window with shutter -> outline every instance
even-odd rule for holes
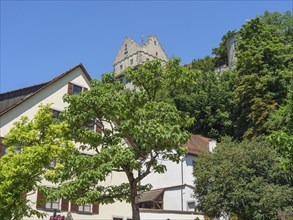
[[[73,84],[69,82],[68,85],[68,94],[71,94],[69,95],[73,94]]]
[[[62,197],[61,207],[61,211],[66,211],[67,213],[69,205],[69,201],[63,198]]]
[[[75,212],[75,214],[78,210],[78,205],[73,202],[71,202],[71,212]]]
[[[101,135],[102,131],[102,124],[100,122],[96,122],[96,132],[100,133]]]
[[[80,204],[82,205],[78,205],[78,212],[81,213],[91,213],[91,204]]]
[[[93,209],[92,210],[93,214],[99,214],[99,204],[93,204]]]
[[[36,208],[39,209],[43,209],[45,205],[45,197],[44,193],[39,190],[37,192],[37,197]]]
[[[74,94],[78,94],[84,91],[88,91],[88,88],[87,88],[80,86],[74,84],[69,82],[68,85],[68,94],[72,95]]]

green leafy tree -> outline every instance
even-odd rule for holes
[[[212,64],[212,58],[208,57],[192,62],[192,67],[195,71],[196,75],[194,80],[197,84],[187,87],[183,90],[173,94],[174,102],[179,110],[187,112],[197,120],[189,129],[190,132],[218,139],[223,135],[232,135],[234,128],[233,122],[234,118],[234,105],[235,107],[234,98],[235,95],[234,90],[235,81],[237,78],[237,73],[234,71],[225,71],[220,74],[216,73]]]
[[[289,11],[284,14],[266,12],[264,16],[253,19],[244,25],[238,33],[238,42],[236,51],[237,63],[237,68],[239,80],[236,86],[236,100],[238,116],[237,124],[237,128],[238,137],[251,137],[263,134],[268,134],[272,127],[268,126],[267,122],[271,114],[282,106],[287,95],[288,91],[288,84],[292,75],[292,53],[293,49],[292,32],[292,15]]]
[[[289,135],[285,132],[281,131],[275,131],[270,135],[270,139],[273,145],[277,150],[280,154],[282,159],[282,163],[285,169],[289,170],[289,171],[293,172],[293,135]]]
[[[26,195],[33,193],[41,184],[43,176],[47,171],[46,167],[49,167],[51,162],[57,159],[60,160],[70,152],[75,150],[71,142],[63,138],[63,132],[68,129],[67,125],[63,122],[58,124],[54,123],[49,106],[42,106],[36,115],[33,120],[29,121],[27,117],[22,117],[20,121],[16,122],[14,126],[6,136],[3,142],[8,148],[8,153],[0,158],[0,219],[7,220],[21,220],[23,217],[36,215],[38,217],[43,217],[44,214],[35,210],[30,206]]]
[[[69,105],[65,112],[64,117],[70,127],[69,138],[80,143],[80,150],[94,152],[92,156],[81,154],[72,154],[63,164],[63,168],[47,173],[47,178],[56,183],[60,183],[60,190],[52,192],[47,191],[52,197],[62,196],[68,199],[75,201],[79,204],[86,203],[98,203],[105,204],[123,200],[131,203],[134,220],[140,220],[139,209],[137,199],[144,190],[149,189],[149,186],[144,186],[139,184],[142,179],[152,172],[163,173],[167,168],[158,162],[158,157],[178,162],[185,149],[181,146],[189,140],[189,134],[184,128],[190,126],[193,121],[187,114],[177,110],[175,106],[165,102],[166,98],[177,89],[192,83],[194,73],[179,65],[180,59],[174,59],[163,65],[157,60],[146,63],[134,69],[128,68],[125,74],[139,91],[129,91],[111,74],[104,75],[101,81],[92,81],[92,90],[76,95],[66,96],[65,100]],[[122,172],[126,175],[128,182],[117,185],[105,186],[101,184],[112,172]],[[89,129],[87,125],[94,121],[102,132],[101,134]]]
[[[234,142],[226,138],[218,145],[214,154],[205,154],[200,156],[195,162],[194,170],[195,182],[195,193],[199,202],[199,208],[208,215],[213,217],[222,215],[223,213],[230,214],[236,214],[239,220],[266,219],[276,219],[278,210],[293,204],[292,172],[287,171],[281,168],[281,164],[279,160],[277,152],[266,142],[261,140],[254,140],[238,142]]]

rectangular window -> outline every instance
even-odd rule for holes
[[[55,119],[59,118],[60,111],[53,109],[51,109],[52,114],[52,118],[56,118]]]
[[[95,121],[93,120],[91,120],[85,127],[90,130],[94,130],[95,126],[94,128],[95,124]]]
[[[78,212],[92,213],[91,212],[91,204],[81,204],[83,205],[78,205]]]
[[[55,201],[46,201],[45,205],[45,209],[54,210],[54,209],[59,210],[59,199]]]
[[[187,202],[187,211],[195,211],[195,202],[194,201],[192,202]]]
[[[121,71],[123,69],[123,65],[121,63],[120,68]]]
[[[133,65],[133,59],[130,60],[130,65]]]
[[[81,86],[73,85],[73,94],[78,94],[82,92],[82,87]]]
[[[78,94],[80,93],[88,90],[87,88],[80,86],[74,84],[69,82],[68,85],[68,94]]]

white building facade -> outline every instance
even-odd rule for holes
[[[26,116],[32,119],[37,112],[41,104],[51,104],[51,109],[57,112],[61,111],[67,106],[63,101],[64,94],[70,93],[74,94],[88,90],[91,88],[90,83],[91,78],[81,63],[71,69],[48,82],[30,87],[0,94],[0,103],[1,107],[0,112],[0,135],[1,141],[13,126],[14,122],[19,121],[21,116]],[[130,205],[124,202],[117,202],[109,205],[91,204],[80,206],[64,199],[61,199],[57,201],[47,201],[43,204],[39,204],[37,200],[44,199],[44,195],[40,192],[29,192],[27,198],[32,201],[31,207],[40,211],[47,213],[47,220],[57,209],[57,215],[66,216],[70,212],[74,220],[100,220],[109,219],[122,220],[131,219],[131,209]],[[127,181],[126,176],[121,173],[114,173],[102,184],[107,185],[117,185]],[[0,149],[1,157],[5,152],[5,147],[1,142]],[[43,180],[42,185],[49,187],[54,187],[54,185]],[[37,219],[37,217],[33,217],[29,218],[24,218],[24,220],[29,220]]]

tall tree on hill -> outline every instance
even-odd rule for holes
[[[237,134],[238,137],[250,137],[262,134],[267,134],[271,128],[267,126],[267,121],[271,113],[272,113],[282,105],[287,94],[289,80],[292,76],[290,73],[292,66],[292,57],[293,45],[291,33],[292,32],[290,24],[293,18],[289,12],[282,15],[278,13],[267,13],[262,17],[258,17],[251,20],[243,26],[239,32],[239,38],[237,46],[237,69],[239,76],[239,80],[236,89],[236,100],[238,109]],[[278,26],[279,22],[283,25]]]
[[[182,91],[173,94],[175,104],[179,110],[187,112],[193,117],[195,118],[196,122],[189,128],[190,132],[218,139],[223,135],[232,135],[234,129],[233,121],[234,113],[234,86],[237,75],[235,71],[226,71],[220,74],[215,73],[214,58],[206,57],[205,58],[193,61],[191,66],[196,72],[195,85],[189,86]]]

